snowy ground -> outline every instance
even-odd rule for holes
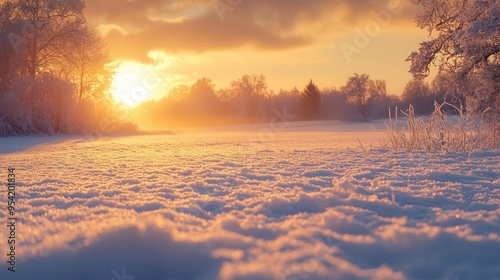
[[[18,260],[16,274],[7,271],[7,229],[2,225],[0,240],[0,279],[77,280],[94,279],[137,280],[195,279],[274,279],[285,280],[328,279],[500,279],[500,151],[481,151],[470,154],[450,154],[396,153],[375,148],[383,136],[380,124],[355,126],[328,123],[311,125],[293,124],[277,134],[275,127],[260,126],[199,131],[185,131],[179,134],[90,139],[75,137],[0,139],[1,181],[6,182],[8,166],[16,168],[19,224],[17,228],[18,247],[16,253]],[[2,189],[0,219],[6,220],[6,188]],[[373,150],[365,153],[360,146],[358,138],[367,150],[373,145]]]

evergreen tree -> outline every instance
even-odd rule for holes
[[[305,88],[301,96],[301,107],[302,117],[306,120],[316,120],[320,118],[321,112],[320,102],[321,100],[321,94],[319,88],[314,84],[311,79],[309,83]]]

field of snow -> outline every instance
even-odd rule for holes
[[[18,210],[16,274],[7,270],[7,227],[0,228],[0,279],[102,280],[207,280],[216,279],[225,280],[392,279],[500,279],[500,151],[480,151],[468,154],[397,153],[377,148],[383,135],[381,122],[372,126],[318,123],[314,125],[292,125],[282,130],[261,126],[180,132],[176,134],[120,137],[45,137],[0,139],[0,181],[6,186],[8,166],[16,168]],[[7,224],[7,191],[4,187],[0,196],[2,224]],[[367,152],[360,147],[360,140]]]

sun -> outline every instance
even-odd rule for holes
[[[150,93],[146,88],[141,73],[141,69],[137,68],[125,67],[120,67],[117,71],[114,77],[112,85],[112,89],[113,97],[116,101],[124,104],[129,107],[134,107],[142,103],[148,99]]]

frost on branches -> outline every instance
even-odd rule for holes
[[[84,0],[59,0],[45,1],[23,0],[0,0],[0,136],[19,135],[86,133],[90,131],[95,131],[104,123],[111,121],[118,125],[118,115],[111,109],[110,84],[114,72],[111,57],[107,54],[106,44],[97,32],[86,24],[84,13]]]
[[[411,0],[414,4],[422,6],[423,10],[416,20],[418,26],[428,31],[430,35],[429,40],[421,43],[419,50],[411,54],[408,59],[411,63],[410,71],[416,78],[423,78],[429,75],[431,65],[437,65],[440,72],[446,72],[454,75],[456,79],[456,84],[467,98],[467,108],[469,112],[483,114],[489,120],[498,125],[500,117],[500,1],[496,0]]]

